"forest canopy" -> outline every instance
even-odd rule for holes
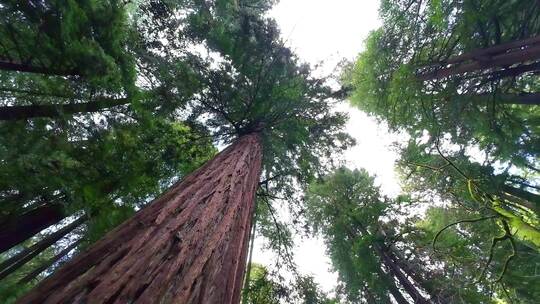
[[[0,279],[0,303],[140,302],[265,304],[282,303],[328,304],[335,303],[537,303],[540,296],[540,168],[540,3],[514,0],[380,0],[380,26],[370,33],[357,57],[325,76],[293,51],[271,12],[277,1],[251,0],[31,1],[0,0]],[[361,110],[400,137],[394,146],[400,195],[385,194],[376,175],[345,161],[344,154],[364,130],[347,130],[348,106]],[[303,273],[297,266],[294,250],[304,237],[322,240],[337,280],[333,291],[322,288],[316,274]],[[261,240],[273,259],[264,265],[253,262],[255,240]]]

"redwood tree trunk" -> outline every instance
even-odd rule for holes
[[[9,218],[4,222],[0,224],[0,252],[5,251],[35,235],[42,230],[60,222],[65,217],[62,206],[59,204],[45,204],[29,211],[19,216]]]
[[[508,193],[514,196],[522,199],[536,205],[540,205],[540,195],[532,193],[528,191],[518,188],[507,185],[503,185],[502,188],[503,191]]]
[[[239,302],[247,251],[252,210],[262,164],[262,152],[259,134],[249,134],[242,137],[202,167],[171,187],[168,191],[130,219],[109,233],[86,252],[74,258],[21,299],[19,303],[231,303]]]

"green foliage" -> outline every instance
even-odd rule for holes
[[[340,282],[344,285],[344,294],[350,302],[359,302],[362,298],[366,299],[366,289],[377,301],[389,303],[389,289],[388,284],[393,284],[381,269],[381,263],[373,248],[373,244],[378,241],[376,237],[379,229],[379,220],[384,215],[388,202],[386,198],[382,197],[378,188],[374,186],[374,179],[365,171],[351,171],[345,168],[341,168],[319,182],[311,184],[306,194],[307,215],[310,226],[324,238],[333,266],[338,273]]]
[[[352,104],[386,122],[393,130],[406,131],[412,138],[402,149],[398,164],[411,205],[431,206],[422,219],[402,213],[407,220],[387,234],[399,235],[396,247],[408,255],[412,264],[427,265],[429,282],[425,289],[438,290],[441,302],[491,303],[498,302],[532,303],[539,296],[525,291],[536,279],[531,266],[527,271],[525,266],[538,264],[538,247],[536,243],[539,230],[538,161],[539,151],[538,106],[518,103],[519,94],[538,93],[537,67],[528,72],[517,72],[514,68],[530,68],[539,62],[533,59],[502,67],[481,64],[479,68],[439,78],[432,76],[435,70],[461,66],[451,62],[457,55],[472,54],[476,50],[537,36],[540,31],[540,5],[518,1],[408,1],[381,1],[380,14],[383,24],[366,39],[366,48],[343,74],[343,84],[351,89],[350,98]],[[393,210],[404,209],[403,205],[390,204]]]
[[[127,218],[174,182],[197,168],[216,153],[214,143],[227,144],[246,133],[259,132],[262,136],[264,151],[264,173],[269,179],[263,192],[269,195],[292,196],[298,185],[304,185],[333,166],[326,159],[352,144],[352,140],[343,132],[346,116],[333,111],[332,91],[323,80],[314,78],[308,66],[302,63],[282,42],[275,22],[262,16],[271,8],[273,1],[144,1],[126,4],[121,1],[3,1],[0,10],[8,16],[0,28],[1,58],[17,67],[18,72],[4,68],[0,73],[0,111],[10,111],[17,105],[28,118],[0,123],[0,220],[18,217],[41,204],[61,203],[66,216],[83,213],[90,217],[81,233],[87,247]],[[291,249],[292,235],[285,223],[274,217],[276,206],[269,200],[261,204],[259,229],[272,238],[270,246],[278,251]],[[93,109],[66,111],[68,105],[91,104],[103,99],[112,102]],[[52,106],[58,113],[33,116],[33,106]],[[313,296],[313,282],[305,281],[306,292],[315,302],[323,298]],[[291,207],[301,206],[291,199]],[[202,48],[212,55],[206,57]]]
[[[338,300],[330,298],[323,292],[311,276],[301,276],[297,277],[292,285],[285,285],[282,278],[267,270],[264,266],[257,264],[251,264],[249,281],[243,294],[242,304],[276,304],[281,303],[285,300],[287,303],[310,304],[338,304]]]
[[[539,132],[537,120],[540,114],[538,106],[514,104],[511,100],[524,93],[536,93],[538,89],[538,77],[531,73],[504,76],[499,71],[488,66],[481,70],[439,79],[421,80],[423,75],[445,60],[473,50],[534,36],[540,32],[540,24],[537,17],[540,13],[540,5],[536,3],[528,5],[520,1],[404,1],[383,1],[380,8],[383,26],[370,34],[366,41],[366,50],[359,55],[355,64],[344,76],[343,84],[352,88],[351,101],[353,105],[388,122],[391,128],[405,130],[415,137],[420,137],[426,130],[432,138],[442,134],[451,134],[453,143],[480,148],[496,160],[522,167],[533,164],[539,153]]]
[[[273,280],[266,268],[257,264],[251,264],[250,281],[248,282],[247,289],[244,293],[243,303],[256,304],[276,304],[280,303],[280,298],[285,296],[286,288]]]
[[[97,1],[93,0],[75,1],[28,1],[8,0],[2,1],[1,14],[5,17],[0,28],[0,39],[2,43],[2,58],[9,61],[42,68],[49,74],[82,76],[93,85],[97,87],[117,90],[122,87],[128,92],[133,90],[135,78],[134,62],[127,47],[127,43],[130,38],[130,32],[127,15],[121,1]]]
[[[16,272],[2,280],[2,284],[0,284],[0,299],[2,299],[2,302],[8,304],[15,303],[17,298],[23,295],[31,289],[36,283],[32,282],[25,284],[18,284],[18,281],[27,273],[31,271],[45,261],[53,256],[54,252],[53,248],[48,248],[47,250],[38,256],[27,263]],[[6,260],[8,256],[4,254],[0,254],[0,263]],[[30,245],[30,240],[26,245]]]

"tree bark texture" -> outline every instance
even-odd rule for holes
[[[242,137],[202,167],[174,185],[165,193],[96,243],[86,252],[74,258],[21,299],[17,303],[220,303],[227,304],[239,302],[245,265],[254,200],[262,165],[262,151],[259,134],[249,134]]]
[[[19,216],[9,218],[4,222],[0,223],[0,252],[5,251],[35,235],[42,230],[60,222],[65,216],[63,211],[63,207],[59,204],[45,204],[31,210]]]

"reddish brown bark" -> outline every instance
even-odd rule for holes
[[[4,222],[0,224],[0,252],[7,250],[33,236],[42,230],[61,221],[65,217],[62,206],[59,204],[45,204],[29,211],[21,215],[9,218]]]
[[[249,134],[242,137],[202,167],[172,187],[164,194],[95,244],[86,252],[74,258],[21,299],[20,303],[239,303],[254,199],[261,169],[262,151],[258,134]]]

